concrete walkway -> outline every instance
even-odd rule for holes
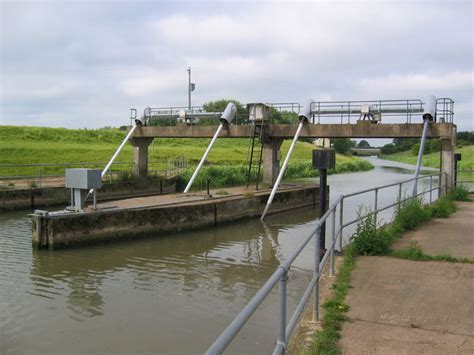
[[[429,221],[418,230],[405,233],[403,237],[394,245],[395,249],[404,248],[408,248],[413,241],[420,245],[426,254],[431,255],[448,254],[452,256],[470,258],[474,258],[474,203],[470,202],[456,202],[457,211],[448,218],[437,218]]]
[[[474,264],[410,261],[387,257],[359,257],[351,278],[352,287],[345,302],[351,307],[348,313],[349,320],[344,323],[340,342],[343,354],[474,354]],[[416,241],[427,254],[444,254],[473,258],[474,203],[459,203],[457,212],[447,219],[438,219],[431,221],[414,232],[408,233],[396,244],[397,248],[409,246],[411,241]]]

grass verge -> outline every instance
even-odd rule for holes
[[[425,254],[421,246],[416,243],[417,242],[412,242],[410,247],[402,249],[397,250],[393,250],[390,252],[390,256],[403,259],[418,261],[443,261],[450,262],[467,263],[474,264],[474,259],[453,257],[447,254],[431,255]]]
[[[342,328],[343,322],[347,319],[346,314],[350,307],[344,303],[345,298],[351,285],[350,284],[350,276],[355,264],[356,250],[353,245],[349,245],[344,251],[344,260],[340,268],[334,284],[332,285],[333,290],[331,298],[326,301],[322,306],[325,311],[322,321],[322,330],[316,333],[314,342],[310,349],[305,353],[310,354],[339,354],[338,342],[340,337],[339,333]]]

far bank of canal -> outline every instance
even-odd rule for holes
[[[31,225],[26,210],[0,214],[0,353],[158,353],[169,354],[202,353],[249,300],[277,267],[314,227],[315,211],[310,207],[267,217],[265,226],[257,219],[159,238],[131,241],[58,251],[34,250],[31,245]],[[273,347],[278,304],[276,290],[274,294],[265,302],[229,349],[228,353],[269,353]],[[403,180],[413,173],[410,165],[369,158],[376,168],[372,171],[329,176],[332,200],[340,194]],[[291,310],[311,275],[312,251],[310,244],[290,273],[288,306]],[[353,218],[359,206],[372,204],[373,197],[369,194],[362,200],[348,201],[345,207],[346,219]],[[379,203],[392,199],[399,192],[395,190],[379,195]]]

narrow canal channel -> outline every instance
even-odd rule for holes
[[[97,353],[131,354],[140,353],[185,354],[203,353],[273,272],[279,263],[284,260],[314,227],[315,211],[310,208],[267,217],[265,226],[258,219],[198,231],[163,237],[50,252],[32,250],[30,222],[26,211],[0,213],[0,353],[43,353],[54,354]],[[250,321],[229,349],[228,353],[249,354],[269,353],[273,347],[277,316],[277,292],[274,292]],[[408,179],[413,172],[413,166],[369,158],[376,168],[369,172],[330,176],[331,200],[342,194]],[[290,272],[289,291],[289,309],[293,309],[311,275],[312,251],[310,244]],[[346,203],[347,220],[352,219],[361,205],[372,205],[374,194],[367,194]],[[387,204],[398,196],[398,188],[380,194],[379,205]]]

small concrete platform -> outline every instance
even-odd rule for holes
[[[448,218],[437,218],[429,221],[417,230],[405,233],[402,238],[394,244],[394,249],[400,249],[409,247],[412,242],[416,242],[423,250],[426,254],[431,255],[447,254],[454,257],[474,258],[474,203],[470,202],[456,202],[457,211]]]
[[[211,190],[209,194],[202,192],[141,197],[120,200],[99,204],[96,209],[89,208],[81,212],[60,211],[56,212],[40,212],[32,215],[32,242],[35,248],[47,248],[52,249],[107,241],[119,239],[129,239],[144,236],[159,236],[165,233],[178,233],[182,231],[214,226],[223,223],[236,221],[240,219],[260,217],[270,194],[271,190],[267,189],[255,191],[241,187],[234,187]],[[274,213],[282,212],[298,208],[319,205],[319,186],[314,184],[302,185],[285,185],[277,191],[269,212]]]
[[[343,354],[474,354],[474,319],[473,288],[474,264],[469,264],[438,262],[422,262],[402,260],[389,257],[359,257],[351,278],[352,287],[345,301],[351,307],[348,316],[349,320],[345,322],[341,333],[342,337],[340,342]]]

